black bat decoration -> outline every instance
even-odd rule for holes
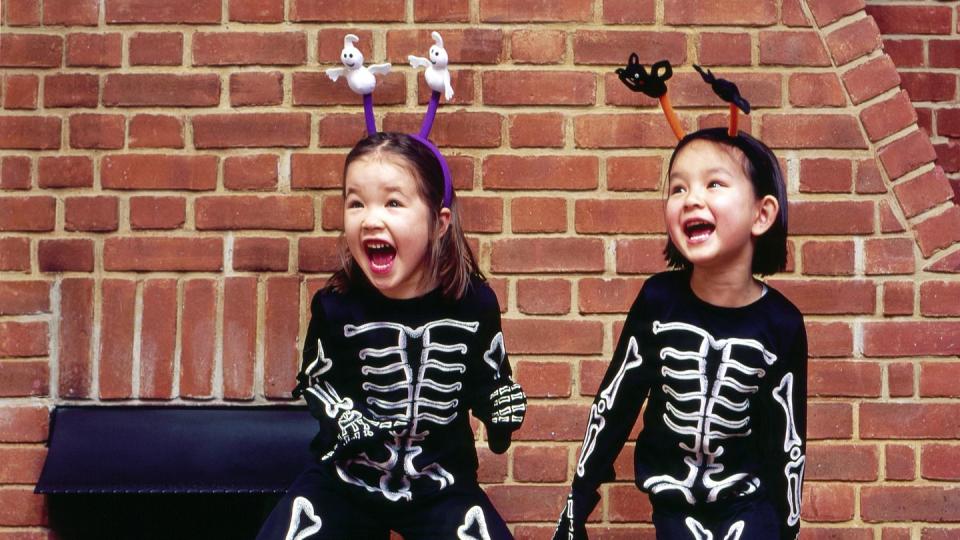
[[[668,60],[662,60],[652,65],[649,73],[645,70],[636,53],[632,53],[629,58],[628,63],[624,68],[618,68],[615,72],[623,83],[634,92],[641,92],[652,98],[660,98],[668,92],[665,82],[672,77],[672,68]]]
[[[706,83],[710,84],[715,94],[725,101],[735,105],[746,114],[750,114],[750,105],[748,101],[740,95],[738,88],[736,84],[727,80],[715,77],[709,69],[705,71],[698,65],[694,64],[693,66]]]

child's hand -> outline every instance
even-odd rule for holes
[[[490,423],[512,430],[519,428],[525,417],[527,399],[519,384],[515,383],[508,378],[502,385],[493,390],[489,396],[491,415]]]
[[[588,540],[588,537],[585,525],[586,517],[596,504],[600,497],[595,494],[585,497],[575,496],[576,492],[571,492],[568,496],[567,500],[558,522],[557,528],[553,536],[553,540]]]

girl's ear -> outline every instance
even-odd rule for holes
[[[450,208],[442,208],[438,215],[438,239],[443,237],[447,232],[449,228],[452,215]]]
[[[751,232],[754,237],[760,237],[772,227],[776,220],[779,213],[779,204],[776,198],[772,195],[766,195],[756,203],[756,213],[752,227]]]

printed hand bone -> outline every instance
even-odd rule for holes
[[[413,68],[425,67],[425,78],[428,86],[433,91],[443,93],[446,100],[450,100],[454,94],[451,84],[451,76],[447,66],[449,61],[448,55],[444,47],[441,35],[433,31],[431,35],[436,44],[430,47],[427,58],[410,55],[408,59]]]
[[[362,95],[370,94],[374,91],[376,84],[375,74],[387,74],[391,67],[389,63],[373,65],[369,67],[363,66],[364,58],[362,52],[353,45],[359,41],[357,35],[347,34],[344,38],[343,48],[340,56],[340,60],[344,67],[327,69],[326,73],[331,80],[336,81],[342,76],[346,77],[348,85],[353,92]]]
[[[394,435],[390,431],[401,431],[407,427],[407,423],[399,420],[381,421],[369,418],[354,409],[350,409],[342,413],[337,419],[339,430],[335,447],[324,455],[320,460],[325,461],[331,458],[353,454],[363,450],[369,443],[378,443]]]
[[[514,383],[508,380],[506,384],[501,385],[490,394],[489,398],[491,402],[491,423],[502,425],[509,427],[518,428],[522,423],[525,415],[527,399],[519,384]]]

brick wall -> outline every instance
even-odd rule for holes
[[[960,537],[960,303],[960,211],[924,126],[933,135],[943,164],[956,129],[949,103],[913,93],[941,88],[911,80],[957,75],[939,64],[895,65],[880,44],[916,40],[932,60],[957,32],[957,2],[878,2],[867,16],[862,0],[729,0],[725,12],[693,0],[567,0],[548,2],[387,0],[347,2],[321,0],[4,0],[0,52],[0,166],[0,538],[46,538],[44,500],[31,492],[44,456],[49,407],[67,403],[275,403],[286,399],[295,372],[309,298],[336,264],[339,171],[344,154],[364,129],[357,98],[321,74],[336,60],[347,27],[358,34],[368,61],[393,61],[398,68],[379,84],[376,109],[386,130],[417,127],[428,94],[404,56],[427,51],[430,30],[441,29],[456,68],[454,104],[442,107],[433,136],[450,158],[471,238],[503,304],[508,350],[532,401],[527,424],[506,457],[482,452],[482,480],[520,538],[545,538],[568,486],[588,409],[630,302],[647,274],[663,269],[659,188],[673,140],[654,102],[625,91],[612,73],[636,49],[645,63],[667,57],[677,66],[672,95],[687,128],[723,123],[724,111],[689,67],[697,61],[736,81],[756,108],[745,126],[776,149],[786,168],[791,200],[791,267],[772,281],[806,312],[810,337],[810,448],[804,512],[806,539],[943,539]],[[630,483],[629,446],[617,466],[622,481],[606,486],[594,527],[605,538],[652,538],[647,501]],[[896,14],[908,7],[934,16]]]

